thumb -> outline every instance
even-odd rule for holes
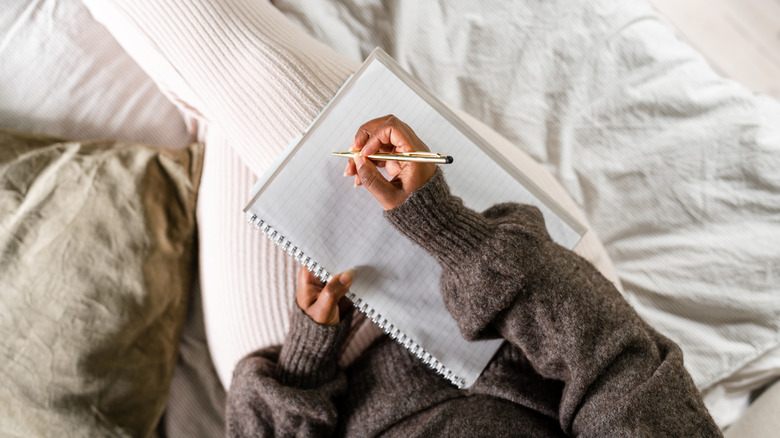
[[[403,200],[404,196],[403,190],[393,184],[385,178],[371,161],[360,156],[354,158],[358,174],[361,183],[382,206],[387,210],[389,210],[400,204],[399,199]]]
[[[341,318],[340,313],[341,308],[339,305],[340,300],[345,296],[351,284],[354,274],[354,270],[349,270],[335,276],[327,283],[319,294],[315,302],[305,311],[315,322],[325,325],[333,325],[338,324]]]

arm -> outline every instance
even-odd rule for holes
[[[647,325],[609,282],[588,261],[550,241],[540,210],[530,206],[515,204],[499,204],[480,214],[465,207],[459,199],[451,195],[441,172],[408,164],[387,170],[395,178],[389,182],[384,180],[370,161],[357,157],[344,172],[356,176],[386,210],[385,216],[405,235],[437,259],[443,268],[441,284],[444,301],[467,340],[500,336],[522,351],[537,372],[544,377],[564,382],[564,388],[559,405],[559,422],[563,431],[574,436],[719,436],[720,432],[708,414],[692,381],[683,366],[682,353],[678,346]],[[389,116],[366,123],[358,132],[352,147],[366,155],[381,150],[427,150],[407,125]]]
[[[350,272],[337,275],[324,288],[311,273],[302,268],[299,274],[297,300],[299,307],[292,312],[291,328],[283,345],[259,350],[243,358],[236,367],[227,399],[227,434],[232,437],[283,436],[331,436],[334,432],[339,419],[335,400],[346,392],[347,380],[337,363],[338,353],[349,331],[350,319],[339,317],[339,302],[348,289],[352,276]]]
[[[467,339],[500,336],[523,351],[537,372],[546,378],[562,381],[565,385],[559,408],[559,420],[563,430],[575,436],[718,436],[720,432],[709,416],[691,379],[684,368],[680,348],[647,325],[614,288],[589,262],[552,242],[547,234],[542,215],[537,208],[515,204],[497,205],[480,214],[464,207],[459,199],[451,195],[442,174],[438,173],[397,207],[386,212],[386,216],[400,231],[435,257],[442,266],[442,294],[449,309]]]

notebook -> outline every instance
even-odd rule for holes
[[[567,248],[574,248],[586,229],[549,198],[523,174],[508,162],[383,51],[377,48],[348,80],[300,138],[295,140],[253,188],[253,195],[244,212],[251,223],[286,252],[327,282],[333,274],[352,268],[356,271],[348,299],[373,322],[437,373],[459,388],[471,386],[499,348],[503,340],[466,341],[445,306],[439,288],[441,269],[435,259],[409,241],[383,217],[383,207],[362,187],[353,188],[354,178],[342,176],[347,159],[330,155],[332,151],[347,150],[358,128],[371,119],[391,114],[408,124],[431,151],[452,156],[454,163],[440,166],[453,194],[462,198],[465,205],[477,211],[482,211],[499,202],[520,202],[538,206],[544,215],[549,233],[554,241]]]

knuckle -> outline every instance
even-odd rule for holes
[[[372,174],[368,172],[363,172],[360,176],[361,183],[368,189],[370,190],[374,186],[375,182],[375,176]]]

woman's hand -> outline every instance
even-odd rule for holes
[[[360,127],[351,146],[351,151],[360,151],[360,156],[350,159],[344,174],[350,176],[355,176],[355,185],[363,185],[380,203],[386,210],[390,210],[403,203],[410,194],[424,185],[435,173],[437,165],[430,163],[419,163],[396,161],[380,161],[376,164],[363,157],[377,153],[398,153],[420,151],[429,151],[428,147],[421,141],[410,127],[392,115],[388,115],[368,122]],[[393,179],[389,181],[378,171],[377,166],[383,167]]]
[[[340,322],[342,313],[350,306],[346,299],[342,300],[351,285],[354,271],[350,270],[333,276],[327,284],[323,284],[316,276],[304,267],[299,270],[296,300],[299,307],[315,322],[322,325],[335,325]]]

